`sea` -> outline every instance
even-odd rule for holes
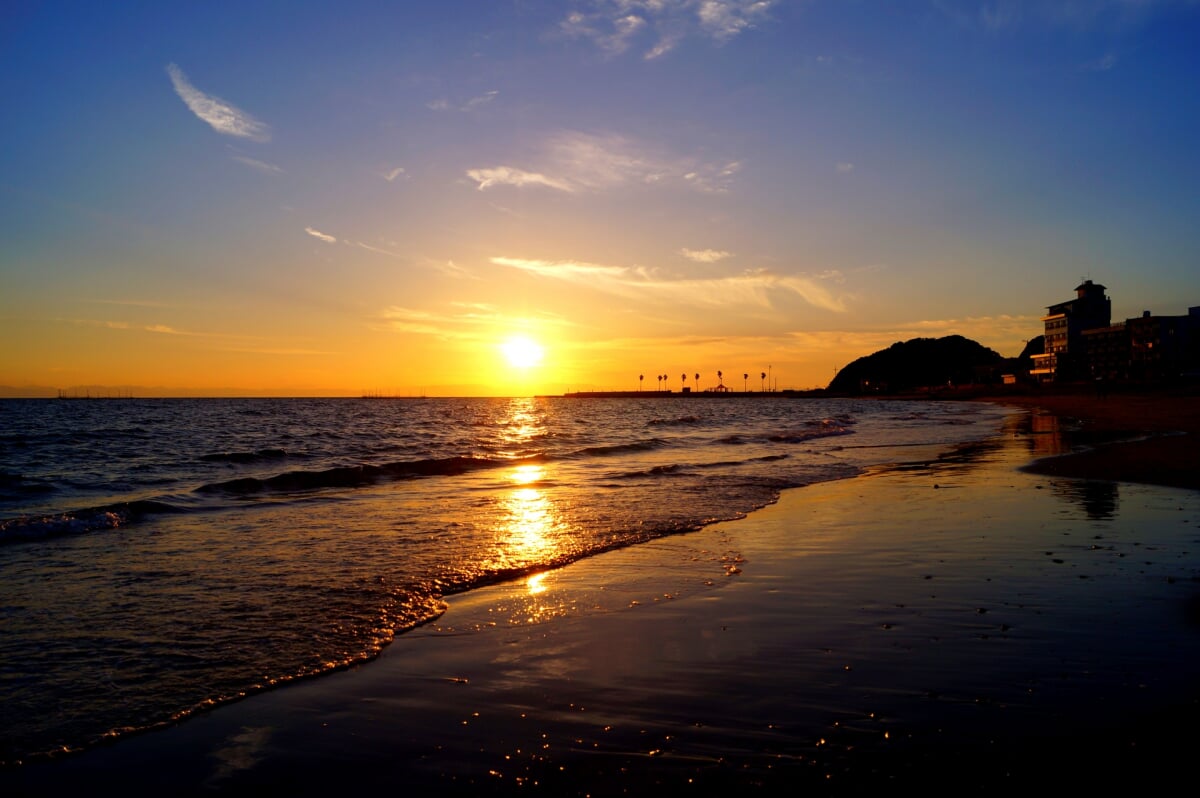
[[[11,766],[182,721],[190,715],[277,685],[351,666],[373,658],[397,635],[439,617],[451,596],[485,585],[528,576],[603,552],[745,516],[777,500],[781,491],[922,460],[998,434],[1008,412],[985,403],[801,398],[779,394],[710,397],[648,394],[631,398],[58,399],[0,401],[0,763]]]

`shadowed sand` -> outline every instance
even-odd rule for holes
[[[1068,429],[1075,443],[1096,447],[1064,457],[1040,461],[1029,467],[1035,473],[1099,480],[1139,482],[1200,490],[1200,390],[1191,389],[1172,392],[1112,394],[1100,397],[1092,393],[1051,393],[996,397],[995,401],[1030,409],[1048,419],[1055,418],[1063,429]],[[1099,446],[1114,441],[1123,441],[1117,445]]]
[[[1017,415],[997,439],[892,470],[786,492],[778,503],[743,520],[595,557],[535,578],[453,596],[442,619],[398,638],[378,660],[361,667],[253,697],[177,726],[73,757],[0,774],[4,794],[123,790],[126,795],[240,793],[266,788],[306,795],[361,789],[401,789],[406,794],[529,794],[562,795],[776,793],[798,786],[813,795],[853,795],[869,788],[911,787],[938,794],[1002,794],[1020,786],[1160,788],[1188,769],[1193,749],[1200,649],[1200,492],[1022,472],[1028,460],[1069,450],[1046,416]]]

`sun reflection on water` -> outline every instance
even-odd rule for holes
[[[496,572],[526,572],[524,582],[513,585],[515,593],[496,610],[508,615],[510,624],[538,623],[574,611],[574,602],[555,589],[554,567],[573,559],[576,547],[571,524],[561,506],[564,491],[554,480],[553,466],[519,459],[502,472],[490,499],[493,548],[485,569]],[[522,458],[538,453],[539,439],[546,434],[544,409],[535,399],[514,399],[509,402],[495,424],[499,451],[507,456]]]
[[[545,477],[545,470],[543,466],[536,464],[525,464],[514,467],[508,475],[509,480],[514,483],[520,485],[527,485],[542,481]]]
[[[556,515],[553,506],[541,490],[531,487],[520,487],[511,490],[501,502],[502,514],[500,527],[497,534],[502,556],[514,567],[522,567],[558,560],[564,552],[560,551],[559,537],[561,522]]]
[[[537,400],[529,399],[512,399],[509,404],[508,412],[500,423],[499,438],[501,443],[515,453],[523,451],[532,442],[545,433],[545,425],[538,412]]]

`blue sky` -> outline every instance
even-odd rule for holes
[[[1040,331],[1039,314],[1087,276],[1108,286],[1117,319],[1149,310],[1175,314],[1199,303],[1195,222],[1200,205],[1200,5],[1182,0],[941,1],[877,2],[696,0],[367,3],[9,3],[0,19],[0,93],[9,112],[0,134],[0,386],[124,385],[175,393],[513,393],[636,387],[636,374],[774,372],[783,388],[823,385],[836,367],[900,339],[961,333],[1011,356]],[[545,352],[537,364],[505,362],[502,345],[514,336],[531,339]]]

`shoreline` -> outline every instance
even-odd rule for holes
[[[1200,490],[1200,392],[1187,390],[1176,392],[1120,393],[1098,396],[1093,393],[1073,392],[984,395],[976,399],[1030,411],[1035,424],[1041,421],[1044,433],[1053,430],[1065,434],[1070,445],[1081,450],[1047,454],[1024,467],[1030,472],[1047,476],[1146,484]]]
[[[538,786],[561,794],[652,793],[674,783],[704,794],[732,788],[807,785],[821,795],[904,782],[998,792],[1041,778],[1034,765],[1072,755],[1123,758],[1121,773],[1072,772],[1063,784],[1145,778],[1137,768],[1169,766],[1183,741],[1157,729],[1157,713],[1196,706],[1194,681],[1179,662],[1200,653],[1195,627],[1196,544],[1200,495],[1123,483],[1091,483],[1020,470],[1029,460],[1068,449],[1056,429],[1039,429],[1033,415],[1029,432],[1014,424],[999,437],[917,464],[793,490],[747,518],[599,555],[544,574],[448,597],[449,609],[439,620],[401,635],[373,662],[248,698],[179,724],[59,760],[0,773],[8,795],[120,784],[128,794],[236,792],[276,785],[311,795],[351,783],[393,787],[397,781],[442,794],[507,794]],[[1129,652],[1122,635],[1138,636],[1142,648]]]

